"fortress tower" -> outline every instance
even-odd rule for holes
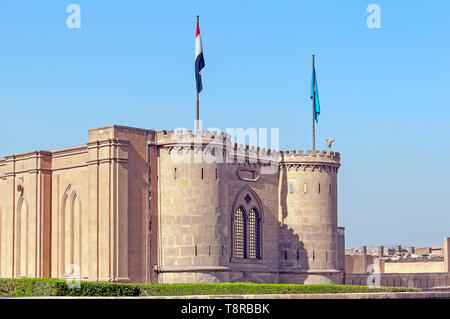
[[[338,241],[337,212],[337,175],[340,164],[340,157],[339,153],[327,151],[305,152],[287,151],[281,153],[280,172],[280,202],[279,219],[282,225],[282,229],[280,241],[280,246],[284,253],[280,258],[280,269],[299,269],[307,272],[311,281],[323,283],[329,282],[327,275],[338,274],[343,262],[339,260],[338,252],[339,248]]]

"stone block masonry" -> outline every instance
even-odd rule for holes
[[[156,131],[115,125],[89,130],[89,138],[84,145],[49,151],[39,151],[6,156],[0,159],[0,277],[10,278],[27,277],[43,277],[64,278],[75,275],[84,280],[152,283],[244,281],[274,283],[343,283],[344,255],[344,229],[337,226],[337,175],[340,164],[340,153],[328,151],[277,151],[232,143],[229,135],[214,131],[190,132]]]

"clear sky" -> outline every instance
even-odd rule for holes
[[[316,140],[319,148],[326,149],[325,138],[336,138],[334,148],[341,153],[342,166],[339,172],[339,225],[346,227],[346,242],[349,247],[384,244],[441,245],[443,236],[450,236],[450,83],[450,0],[301,1],[223,0],[172,1],[0,0],[0,156],[40,149],[51,149],[86,143],[88,128],[115,124],[157,129],[192,128],[195,114],[194,68],[195,16],[199,14],[206,67],[202,70],[201,117],[205,127],[230,128],[280,128],[280,149],[311,149],[311,101],[309,97],[312,53],[316,54],[316,67],[321,106]],[[68,29],[66,7],[73,3],[81,7],[81,29]],[[374,2],[381,8],[381,28],[368,28],[366,7]]]

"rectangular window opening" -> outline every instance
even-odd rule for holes
[[[315,259],[315,253],[313,250],[312,255],[313,262]]]
[[[290,193],[293,193],[293,184],[290,184]]]
[[[333,193],[332,192],[332,184],[329,184],[329,194]]]
[[[178,175],[177,168],[174,168],[174,179],[177,179],[178,177]]]
[[[201,171],[201,178],[203,181],[204,177],[204,168],[202,168]]]
[[[215,172],[215,178],[217,181],[218,177],[218,170],[216,167]]]
[[[195,245],[195,255],[196,257],[198,253],[197,246],[198,245]]]
[[[321,187],[319,186],[321,186],[319,182],[318,187],[318,193],[322,192],[321,191]]]
[[[289,259],[288,258],[288,253],[289,252],[285,251],[285,260]]]
[[[208,249],[208,255],[211,255],[211,247],[209,244]]]
[[[305,182],[304,187],[304,193],[307,193],[307,185]]]
[[[300,257],[299,251],[298,249],[297,252],[297,260],[299,260],[299,255]]]

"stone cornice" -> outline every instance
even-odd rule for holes
[[[101,147],[112,146],[129,146],[130,144],[131,143],[127,140],[123,140],[118,138],[109,138],[107,139],[91,141],[87,143],[86,144],[88,149]]]
[[[128,163],[128,154],[127,150],[131,143],[127,140],[122,140],[118,138],[107,138],[109,139],[91,141],[86,144],[88,150],[89,158],[87,161],[87,165],[97,165],[107,163]],[[126,149],[125,151],[121,151],[122,148]]]
[[[305,171],[309,170],[314,171],[320,171],[318,172],[327,171],[337,173],[340,166],[340,164],[329,163],[327,162],[319,163],[321,162],[313,163],[312,163],[290,162],[281,162],[280,164],[280,168],[283,169],[285,168],[289,171],[293,170],[298,171]]]
[[[83,154],[87,153],[88,149],[86,144],[83,145],[66,148],[59,149],[53,150],[51,151],[52,157],[52,158],[56,158],[68,156]]]
[[[52,153],[50,151],[36,150],[38,151],[26,152],[27,153],[14,154],[8,155],[3,158],[5,162],[10,162],[22,160],[26,160],[36,158],[51,157]]]

